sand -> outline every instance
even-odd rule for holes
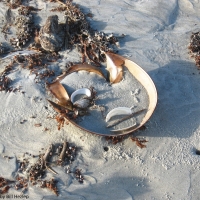
[[[55,113],[46,100],[47,96],[44,86],[34,83],[34,75],[30,76],[28,70],[18,69],[9,75],[15,80],[14,86],[22,85],[24,93],[0,93],[1,104],[0,111],[1,115],[0,124],[0,163],[0,176],[13,180],[17,173],[16,159],[23,159],[23,153],[28,152],[36,155],[42,148],[47,148],[50,143],[59,143],[66,139],[70,142],[75,143],[77,147],[81,147],[71,168],[79,167],[86,179],[83,184],[79,184],[72,174],[66,174],[65,169],[61,167],[55,167],[59,175],[47,174],[49,178],[53,176],[59,180],[58,187],[60,193],[58,197],[48,190],[31,186],[26,194],[31,199],[67,199],[108,200],[112,199],[119,200],[146,200],[175,199],[179,200],[198,199],[200,195],[199,188],[199,164],[200,158],[194,151],[200,148],[200,127],[198,123],[200,106],[199,100],[200,94],[200,76],[193,59],[189,57],[187,47],[189,43],[191,33],[200,30],[199,20],[200,16],[199,10],[200,6],[198,0],[142,0],[134,1],[128,0],[122,1],[100,0],[86,1],[74,0],[74,2],[79,4],[85,12],[91,12],[94,16],[90,21],[93,28],[108,33],[125,34],[126,36],[120,43],[119,54],[132,60],[142,67],[152,78],[158,91],[158,103],[155,111],[149,121],[145,125],[147,129],[136,132],[132,135],[148,140],[146,148],[140,149],[129,138],[116,145],[111,144],[102,137],[90,134],[70,125],[65,125],[63,129],[57,130],[56,121],[46,117]],[[54,3],[34,0],[29,4],[44,9],[39,12],[37,18],[39,25],[43,25],[49,14],[48,10],[54,7]],[[81,56],[74,52],[62,52],[64,59],[52,64],[52,68],[63,67],[67,61],[79,61]],[[2,20],[5,13],[5,5],[0,1],[0,27],[4,26]],[[10,188],[9,194],[20,194],[20,192]],[[4,155],[13,156],[10,160],[3,158]],[[34,127],[35,123],[42,123],[42,127]],[[28,120],[23,124],[19,123],[24,119]],[[46,126],[50,131],[43,131]],[[1,62],[1,68],[5,66]],[[34,114],[37,118],[31,118]],[[1,37],[1,42],[5,39]],[[108,147],[107,152],[104,148]]]

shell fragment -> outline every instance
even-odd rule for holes
[[[131,115],[132,113],[132,108],[124,107],[118,107],[113,109],[107,114],[106,119],[105,121],[108,122],[113,116],[124,115]]]
[[[71,102],[74,103],[75,101],[75,97],[79,95],[85,95],[90,98],[91,96],[91,90],[87,88],[82,88],[77,90],[71,94]]]

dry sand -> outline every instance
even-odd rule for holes
[[[0,92],[1,105],[0,110],[1,115],[0,124],[0,163],[0,176],[13,180],[17,173],[16,159],[22,158],[24,151],[36,155],[41,148],[47,148],[50,143],[59,143],[66,139],[81,148],[73,164],[72,169],[76,166],[81,169],[85,177],[84,184],[79,184],[71,174],[66,174],[63,168],[56,167],[58,174],[54,176],[59,180],[58,186],[60,193],[58,197],[46,189],[30,186],[26,194],[31,199],[57,199],[118,200],[150,200],[171,199],[184,200],[200,198],[199,184],[199,165],[200,157],[195,152],[195,148],[200,149],[200,136],[199,115],[200,105],[199,101],[200,95],[200,75],[193,61],[188,54],[187,48],[191,33],[200,30],[199,20],[200,16],[200,5],[198,0],[127,0],[123,1],[101,0],[86,1],[74,0],[74,2],[79,4],[85,12],[91,12],[94,16],[90,21],[93,28],[106,33],[127,34],[121,42],[119,54],[128,57],[142,67],[152,78],[158,90],[158,103],[154,114],[146,124],[147,129],[135,132],[134,135],[148,140],[147,148],[140,149],[129,138],[116,145],[109,144],[104,138],[86,133],[71,125],[66,126],[58,132],[55,120],[45,118],[54,112],[45,99],[47,95],[43,86],[34,83],[34,75],[30,75],[28,70],[17,70],[9,76],[15,80],[14,86],[22,85],[26,94]],[[48,10],[55,7],[55,3],[33,0],[30,5],[44,9],[38,13],[38,24],[43,25],[49,14]],[[67,61],[79,61],[79,55],[75,52],[62,52],[65,58],[52,65],[52,69],[64,66]],[[4,26],[2,20],[6,10],[4,4],[0,1],[0,27]],[[4,159],[2,155],[8,155],[14,157],[8,161]],[[21,194],[11,188],[9,194]],[[42,127],[34,127],[35,123],[42,123]],[[20,124],[20,120],[27,120],[24,124]],[[43,131],[45,127],[50,128],[48,132]],[[47,177],[52,177],[52,173],[48,173]],[[4,37],[0,37],[0,41],[4,41]],[[108,151],[104,151],[104,147],[108,147]],[[36,118],[29,118],[35,114]],[[1,67],[6,66],[1,63]]]

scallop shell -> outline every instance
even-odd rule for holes
[[[73,105],[79,108],[83,109],[87,108],[90,104],[90,100],[85,98],[81,98],[83,99],[80,99],[76,101],[75,101]]]
[[[74,105],[75,99],[75,97],[78,95],[85,95],[90,98],[91,96],[91,90],[87,88],[82,88],[80,89],[79,89],[72,93],[70,99],[71,97],[71,101]]]

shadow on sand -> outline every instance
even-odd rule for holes
[[[143,131],[139,131],[135,132],[136,135],[140,134],[139,135],[151,137],[172,137],[187,138],[191,136],[195,130],[199,127],[200,123],[200,76],[199,72],[194,63],[183,61],[175,60],[164,66],[150,72],[149,73],[155,84],[157,89],[158,95],[158,101],[157,106],[150,120],[146,124],[148,128]]]

